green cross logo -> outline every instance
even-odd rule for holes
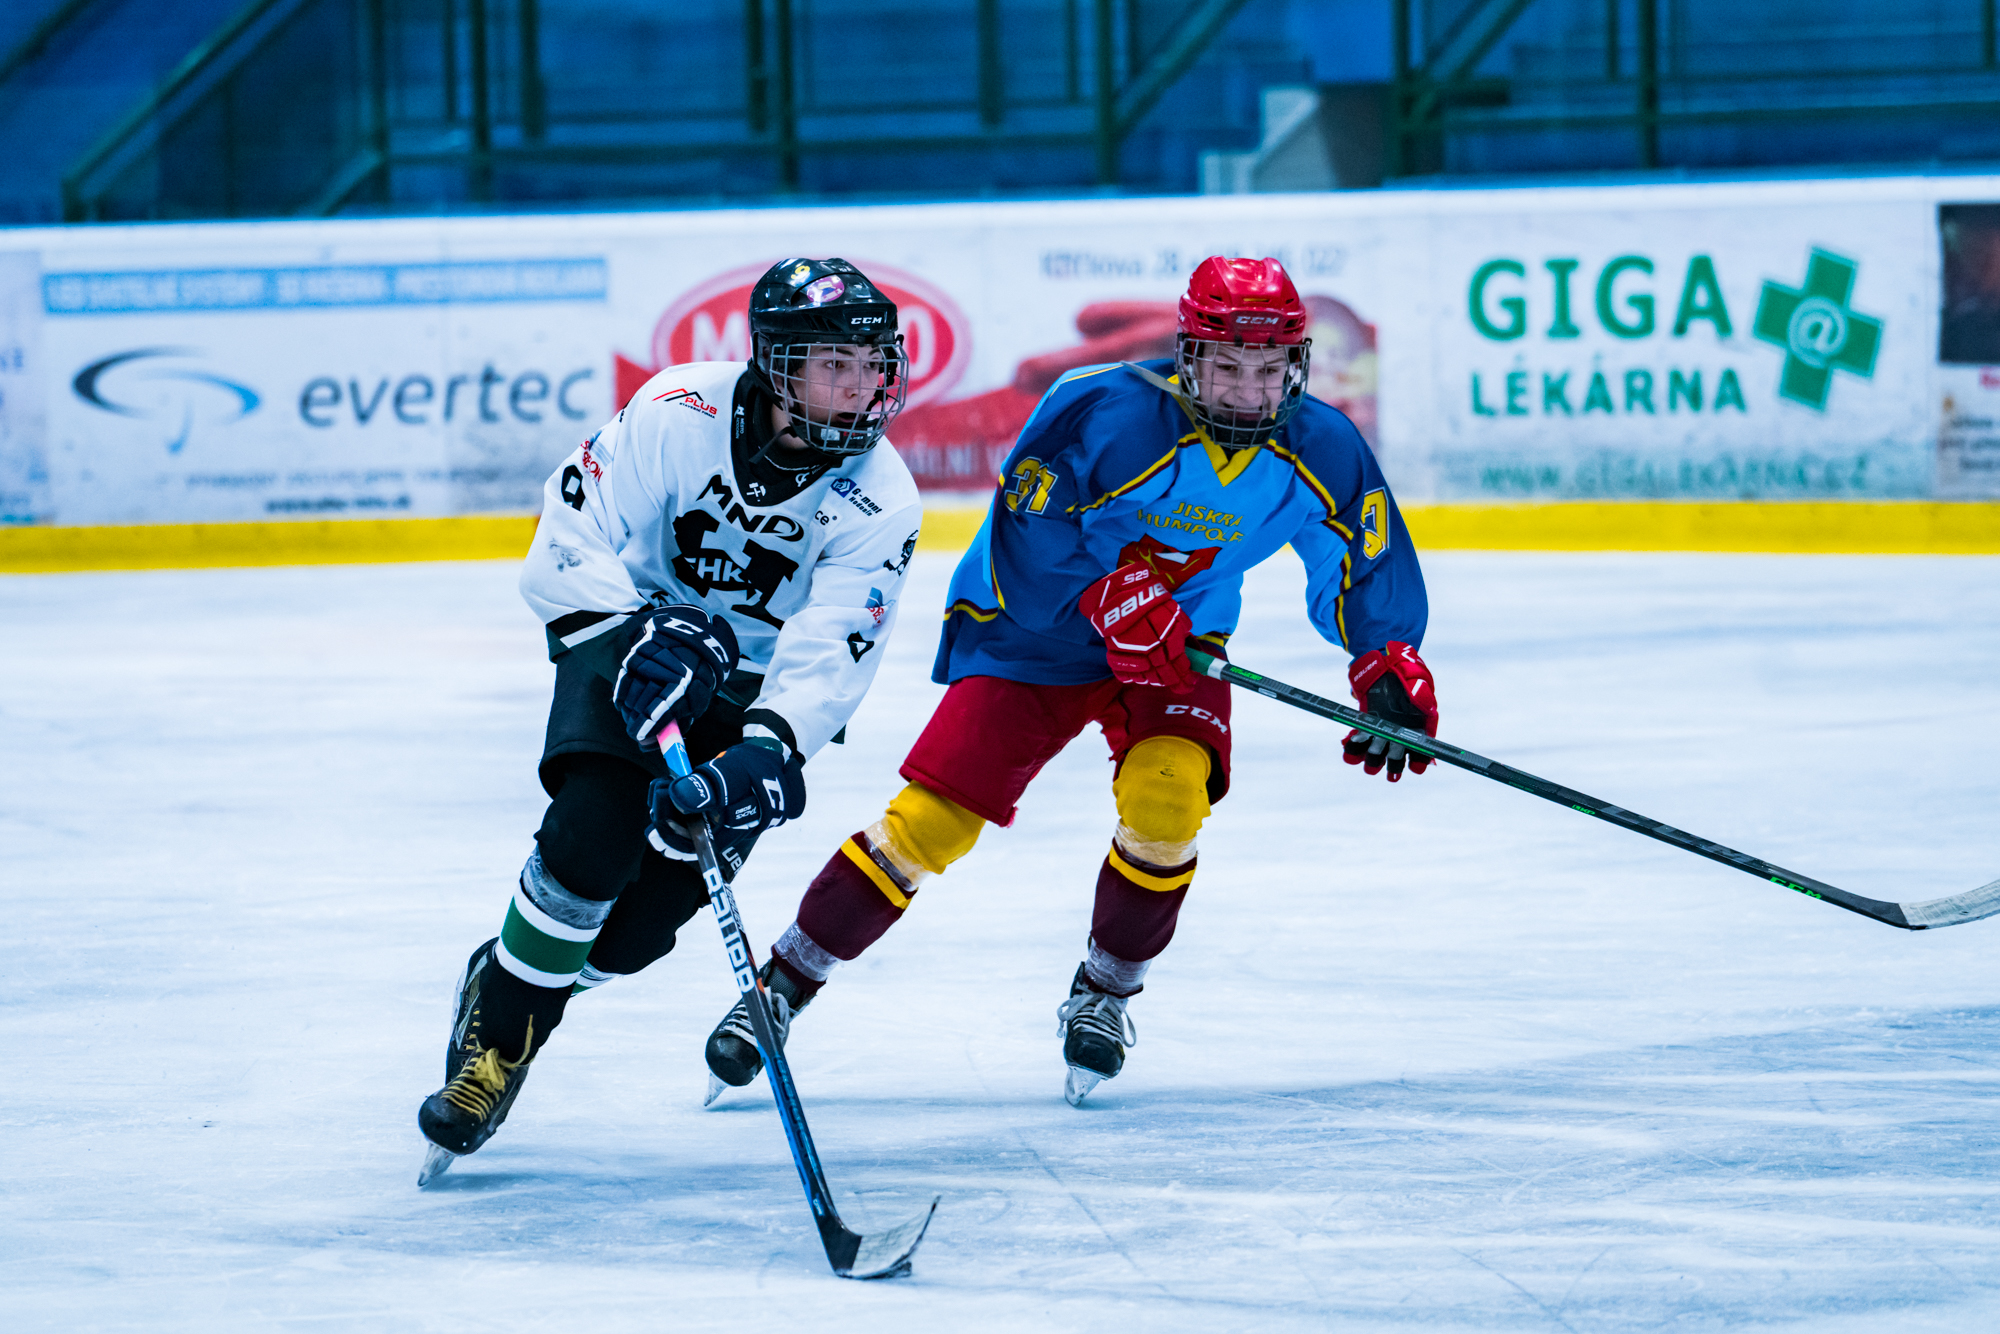
[[[1855,262],[1815,247],[1811,254],[1802,290],[1767,281],[1763,285],[1754,321],[1754,337],[1786,349],[1779,389],[1780,397],[1824,411],[1835,369],[1871,379],[1884,322],[1851,310],[1847,304],[1858,267]]]

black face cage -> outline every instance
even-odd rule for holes
[[[792,419],[791,433],[822,454],[846,457],[857,456],[873,449],[904,405],[908,382],[908,359],[900,334],[892,344],[780,343],[759,340],[757,363],[782,408]],[[813,413],[805,377],[808,360],[816,352],[843,346],[856,348],[864,362],[877,358],[872,395],[858,411]],[[867,375],[864,369],[862,388],[867,391]]]
[[[1283,345],[1288,357],[1283,392],[1275,411],[1258,419],[1225,411],[1206,401],[1199,373],[1202,361],[1211,361],[1217,349],[1233,345],[1219,340],[1195,339],[1184,333],[1177,336],[1176,371],[1189,408],[1201,430],[1216,444],[1230,449],[1264,443],[1271,438],[1302,407],[1307,387],[1310,339],[1295,345]]]

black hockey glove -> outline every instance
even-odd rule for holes
[[[728,622],[713,618],[696,606],[677,604],[638,614],[632,619],[639,629],[613,684],[613,698],[631,735],[643,748],[669,719],[686,725],[707,711],[714,696],[736,666],[739,646]]]
[[[765,830],[797,817],[805,809],[806,795],[801,759],[795,754],[787,761],[781,743],[758,737],[732,747],[683,778],[655,780],[650,789],[655,847],[666,856],[689,861],[696,856],[687,825],[692,817],[710,820],[718,856],[732,877],[740,869],[754,840]]]

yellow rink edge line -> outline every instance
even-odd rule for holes
[[[1859,501],[1855,502],[1576,502],[1509,505],[1411,505],[1402,512],[1419,550],[1578,551],[1662,551],[1835,554],[2000,554],[2000,502]],[[534,518],[509,514],[438,518],[325,520],[89,527],[20,526],[0,528],[0,573],[24,573],[497,559],[519,559],[532,541]],[[920,550],[961,551],[969,544],[986,512],[982,506],[927,510]]]

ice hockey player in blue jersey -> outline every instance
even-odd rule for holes
[[[878,822],[848,838],[807,890],[795,920],[772,948],[771,987],[787,1018],[816,994],[838,962],[855,958],[906,912],[921,884],[970,850],[985,823],[1011,824],[1018,799],[1039,769],[1093,720],[1111,747],[1118,821],[1098,874],[1087,950],[1058,1013],[1072,1104],[1119,1070],[1136,1033],[1125,1010],[1168,942],[1196,869],[1196,833],[1230,782],[1229,687],[1192,669],[1186,647],[1221,656],[1240,615],[1243,573],[1290,544],[1307,568],[1306,616],[1320,634],[1352,655],[1350,683],[1362,709],[1435,736],[1437,713],[1432,676],[1418,654],[1428,614],[1418,559],[1374,456],[1341,412],[1307,395],[1307,311],[1278,261],[1213,258],[1198,265],[1180,305],[1177,354],[1172,360],[1078,368],[1048,390],[1006,460],[986,522],[954,575],[933,676],[950,687],[900,771],[908,783]],[[748,1084],[762,1068],[741,1005],[710,1035],[707,1063],[720,1084]],[[1344,741],[1345,760],[1396,781],[1429,761],[1356,731]]]

